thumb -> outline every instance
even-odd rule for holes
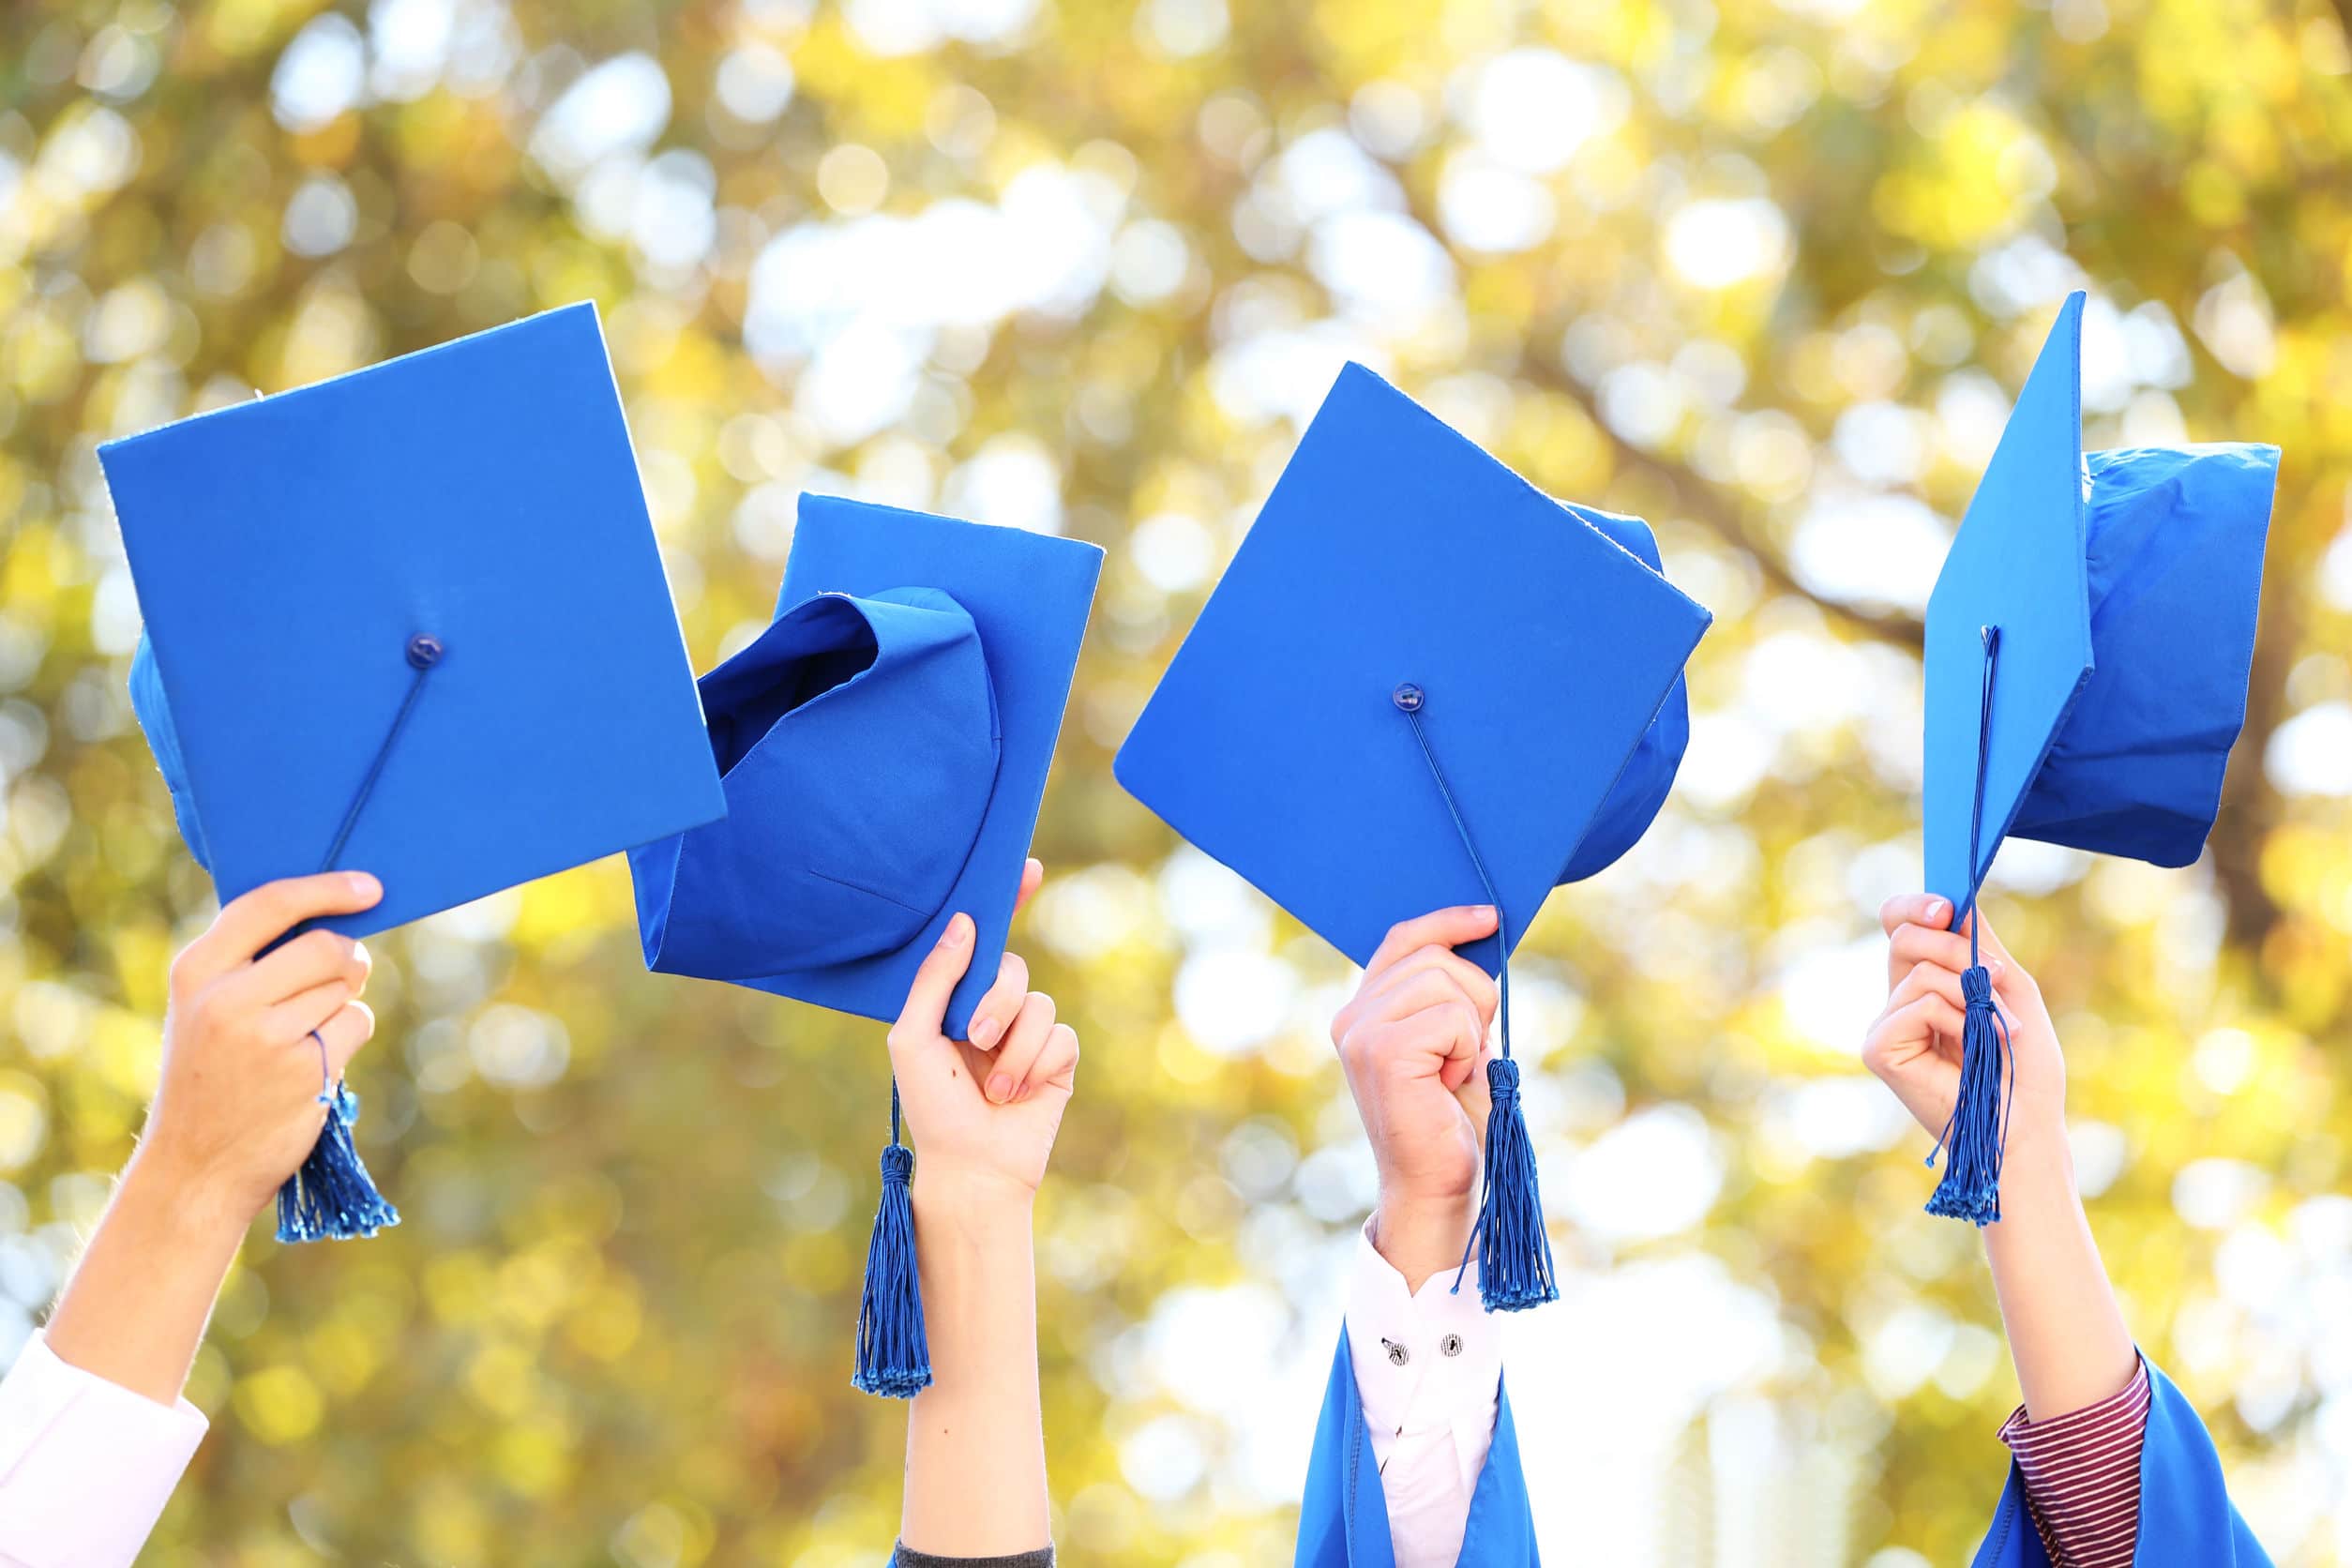
[[[942,1037],[945,1012],[955,988],[969,968],[973,952],[974,927],[970,915],[959,912],[952,916],[937,943],[917,968],[902,1010],[891,1032],[894,1046],[920,1041]]]

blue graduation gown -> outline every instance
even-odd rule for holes
[[[2229,1500],[2218,1455],[2198,1415],[2179,1390],[2150,1363],[2151,1402],[2141,1464],[2141,1504],[2134,1568],[2270,1568],[2270,1560]],[[2028,1512],[2020,1469],[2013,1461],[2006,1487],[1990,1530],[1974,1557],[1972,1568],[2054,1568]]]
[[[1295,1561],[1296,1568],[1394,1568],[1395,1561],[1380,1476],[1355,1382],[1349,1343],[1342,1330],[1305,1482]],[[1538,1568],[1539,1561],[1530,1510],[1507,1393],[1502,1394],[1488,1455],[1473,1492],[1458,1568]]]

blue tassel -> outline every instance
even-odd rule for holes
[[[1996,1006],[1990,971],[1977,963],[1962,972],[1965,1007],[1961,1073],[1956,1105],[1943,1135],[1925,1161],[1932,1168],[1938,1150],[1945,1154],[1944,1175],[1925,1207],[1928,1214],[1969,1220],[1980,1226],[2000,1219],[1999,1184],[2007,1127],[2004,1077],[2013,1096],[2013,1070],[2004,1072],[2009,1045],[2007,1026]]]
[[[895,1140],[882,1152],[882,1186],[868,1252],[858,1327],[854,1387],[865,1393],[894,1398],[910,1398],[933,1381],[922,1301],[909,1183],[912,1163],[912,1151]]]
[[[354,1144],[351,1130],[359,1113],[358,1099],[339,1082],[318,1097],[328,1112],[317,1142],[302,1166],[279,1189],[277,1240],[288,1244],[370,1237],[400,1221],[397,1210],[379,1194]]]
[[[1485,1141],[1483,1199],[1474,1235],[1480,1240],[1481,1296],[1486,1310],[1520,1310],[1557,1300],[1560,1294],[1539,1192],[1536,1162],[1521,1109],[1517,1063],[1506,1056],[1487,1062],[1491,1106]]]

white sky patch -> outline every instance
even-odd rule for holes
[[[2322,558],[2318,575],[2318,590],[2324,600],[2337,610],[2352,611],[2352,525],[2347,525],[2336,536]]]
[[[1783,1012],[1794,1033],[1828,1052],[1858,1056],[1867,1032],[1883,1008],[1886,990],[1886,942],[1882,936],[1874,935],[1837,946],[1815,945],[1798,955],[1781,972],[1777,988]]]
[[[723,57],[716,73],[715,87],[721,103],[737,118],[750,124],[766,124],[775,120],[789,106],[796,88],[796,76],[788,57],[770,44],[755,40],[738,45]]]
[[[1667,262],[1680,276],[1701,288],[1722,289],[1785,269],[1791,256],[1791,241],[1787,218],[1771,200],[1758,197],[1702,200],[1687,204],[1674,212],[1666,224],[1665,244]]]
[[[2352,704],[2338,701],[2314,704],[2281,724],[2269,739],[2264,761],[2267,773],[2277,787],[2287,793],[2336,797],[2352,796]],[[2344,551],[2340,543],[2331,554]]]
[[[1245,425],[1284,418],[1303,430],[1347,362],[1356,360],[1378,371],[1385,370],[1388,355],[1363,325],[1327,319],[1300,326],[1257,332],[1220,348],[1210,364],[1209,382],[1213,397],[1226,415]]]
[[[1970,291],[1979,305],[1998,318],[2013,318],[2033,309],[2056,307],[2070,292],[2085,286],[2088,279],[2079,264],[2036,234],[2026,234],[1980,256],[1970,269]]]
[[[1544,1478],[1547,1495],[1535,1521],[1545,1557],[1559,1561],[1650,1562],[1666,1560],[1661,1530],[1672,1511],[1668,1450],[1718,1395],[1769,1374],[1781,1359],[1782,1331],[1770,1298],[1738,1283],[1714,1259],[1679,1255],[1562,1280],[1562,1300],[1506,1323],[1506,1364],[1527,1473]]]
[[[1802,515],[1791,544],[1790,569],[1808,589],[1838,602],[1893,606],[1922,611],[1952,540],[1952,525],[1916,497],[1894,492],[1824,496]]]
[[[630,53],[599,64],[571,83],[541,118],[529,142],[531,155],[561,180],[576,181],[605,158],[624,154],[641,156],[668,125],[671,103],[668,82],[659,63],[644,53]]]
[[[1173,1000],[1176,1016],[1192,1038],[1206,1050],[1221,1056],[1236,1055],[1263,1044],[1285,1027],[1299,988],[1296,974],[1281,959],[1259,951],[1219,947],[1195,953],[1182,963],[1174,981]]]
[[[2194,319],[2194,330],[2218,360],[2234,374],[2254,381],[2267,374],[2276,359],[2276,345],[2272,309],[2265,292],[2251,274],[2240,269],[2208,291],[2198,303]]]
[[[1516,253],[1532,248],[1550,236],[1556,221],[1556,204],[1547,187],[1480,151],[1462,151],[1450,157],[1440,178],[1439,193],[1440,216],[1449,238],[1464,249],[1492,254]]]
[[[1692,721],[1692,738],[1675,784],[1676,796],[1685,803],[1716,814],[1734,809],[1751,794],[1772,766],[1779,738],[1738,711],[1695,711]]]
[[[272,110],[279,125],[298,135],[319,129],[359,104],[367,81],[366,45],[359,29],[344,17],[331,12],[319,16],[301,29],[279,55],[271,78]]]
[[[2093,863],[2087,852],[2020,837],[2004,838],[1984,882],[1987,889],[2032,897],[2044,896],[2081,879]]]
[[[950,513],[980,522],[1013,527],[1042,534],[1060,534],[1063,521],[1062,477],[1058,462],[1040,442],[1025,434],[1008,433],[992,437],[951,475],[942,490],[942,504]]]
[[[1560,171],[1589,142],[1621,126],[1631,107],[1631,94],[1622,79],[1607,68],[1574,60],[1551,49],[1530,47],[1502,53],[1466,73],[1455,84],[1456,117],[1487,155],[1502,167],[1531,175]]]
[[[1216,545],[1211,531],[1199,520],[1183,512],[1165,511],[1140,520],[1130,531],[1127,542],[1129,556],[1144,578],[1162,592],[1172,594],[1193,590],[1205,582],[1216,565]]]
[[[1697,1111],[1686,1106],[1671,1105],[1639,1110],[1568,1158],[1546,1163],[1546,1202],[1582,1229],[1610,1242],[1655,1239],[1688,1229],[1702,1222],[1720,1192],[1724,1171],[1712,1133]]]
[[[1973,368],[1946,377],[1937,389],[1936,415],[1944,452],[1956,466],[1970,472],[1980,472],[1988,464],[2005,427],[2012,404],[2009,396],[1990,375]]]

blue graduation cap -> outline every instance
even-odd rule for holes
[[[1510,1056],[1506,958],[1553,887],[1603,870],[1636,842],[1662,806],[1689,736],[1682,667],[1712,617],[1665,580],[1655,542],[1641,521],[1559,503],[1538,491],[1367,369],[1344,369],[1115,761],[1120,782],[1190,842],[1239,873],[1357,963],[1367,962],[1389,927],[1439,907],[1485,902],[1500,910],[1499,932],[1465,954],[1503,979],[1503,1056],[1487,1065],[1493,1095],[1481,1218],[1483,1294],[1488,1307],[1524,1307],[1558,1295]]]
[[[729,815],[630,853],[645,960],[654,971],[723,980],[885,1021],[899,1013],[915,970],[957,912],[976,923],[974,957],[947,1010],[946,1030],[958,1038],[998,971],[1099,572],[1102,551],[1093,544],[823,496],[804,495],[774,621],[756,640],[701,679],[711,756],[722,776]],[[896,1092],[861,1319],[857,1387],[907,1397],[930,1381],[906,1195],[912,1159],[901,1142]]]
[[[2229,753],[2243,724],[2265,545],[2280,452],[2274,445],[2223,444],[2082,452],[2079,391],[2082,293],[2063,305],[1954,539],[1929,602],[1925,626],[1923,832],[1927,888],[1950,900],[1954,927],[1968,913],[2004,837],[2018,837],[2179,867],[2198,857],[2216,813]],[[1949,1155],[1929,1212],[1984,1222],[1998,1218],[2006,1035],[1984,968],[1975,964],[1963,975],[1967,1007],[1960,1101],[1940,1147]]]
[[[226,901],[266,881],[344,867],[374,872],[384,891],[374,909],[319,923],[358,937],[711,820],[725,807],[594,307],[581,303],[316,384],[203,415],[99,448],[145,624],[129,690],[189,849]],[[348,1140],[355,1103],[338,1083],[319,1151],[279,1195],[281,1240],[369,1233],[398,1216],[376,1194]]]

